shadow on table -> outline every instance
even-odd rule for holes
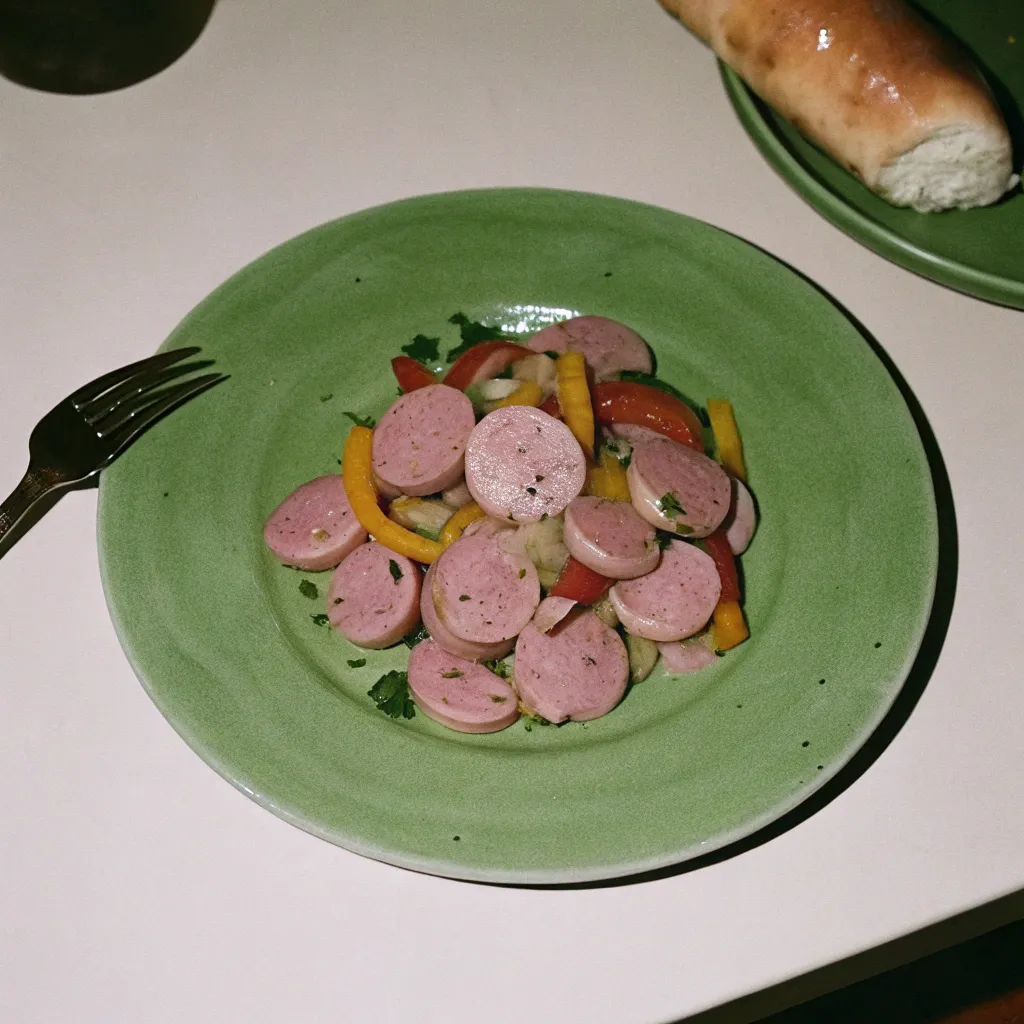
[[[999,1024],[1018,1019],[1024,997],[1024,891],[1020,891],[917,932],[673,1024],[746,1024],[759,1020],[767,1024],[957,1024]]]
[[[592,882],[518,886],[524,888],[555,889],[601,888],[645,883],[694,871],[731,858],[760,846],[795,827],[828,805],[867,771],[892,741],[908,719],[931,677],[946,636],[954,603],[958,571],[958,543],[956,519],[951,487],[938,444],[922,408],[905,380],[881,345],[849,311],[811,279],[788,264],[784,264],[816,290],[851,322],[891,375],[906,402],[920,436],[932,476],[938,519],[938,566],[934,602],[919,651],[906,680],[891,709],[868,740],[836,775],[799,805],[755,833],[720,849],[682,863],[629,876]],[[777,262],[783,262],[770,253],[760,250]]]

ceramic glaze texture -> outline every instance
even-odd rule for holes
[[[690,858],[749,833],[803,800],[853,755],[898,694],[928,618],[937,557],[934,503],[926,460],[907,407],[880,361],[846,319],[822,296],[780,264],[731,235],[665,210],[603,197],[543,190],[494,190],[423,197],[354,214],[293,239],[238,273],[188,316],[166,345],[199,344],[232,379],[147,433],[102,479],[99,517],[101,561],[111,613],[129,659],[155,703],[196,752],[235,785],[286,820],[352,850],[389,862],[455,877],[522,882],[580,881],[625,874]],[[659,669],[605,718],[557,728],[517,725],[494,735],[456,735],[422,714],[396,723],[375,710],[366,692],[384,671],[405,667],[408,650],[360,651],[315,621],[322,605],[299,592],[305,578],[325,594],[327,576],[283,568],[263,547],[261,525],[283,496],[304,480],[337,470],[350,412],[378,417],[395,397],[388,359],[418,333],[459,340],[448,318],[457,312],[525,334],[574,311],[609,316],[629,324],[652,344],[661,376],[695,397],[729,397],[735,407],[763,520],[744,561],[751,640],[701,673],[676,678]]]
[[[723,65],[722,72],[727,91],[745,129],[780,175],[815,208],[838,227],[888,259],[937,282],[993,302],[1024,308],[1024,196],[1019,185],[1001,201],[986,208],[929,215],[892,207],[800,135],[789,122],[757,100],[736,75]],[[1014,169],[1019,173],[1024,157],[1024,8],[1018,0],[985,0],[977,5],[950,0],[922,0],[919,6],[958,37],[976,57],[1002,109],[1015,143]]]

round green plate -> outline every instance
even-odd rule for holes
[[[106,592],[117,632],[140,679],[164,715],[201,757],[243,792],[288,821],[358,853],[407,867],[465,879],[546,883],[603,879],[682,861],[752,832],[800,802],[850,758],[890,707],[908,671],[929,615],[937,560],[936,516],[929,471],[915,427],[894,382],[854,328],[825,298],[779,263],[731,235],[665,210],[592,195],[540,190],[496,190],[427,196],[357,213],[313,230],[277,248],[237,274],[188,316],[165,346],[200,345],[232,379],[165,419],[103,475],[98,538]],[[388,361],[419,332],[456,344],[454,312],[523,332],[576,312],[608,315],[636,327],[652,343],[662,375],[699,399],[721,395],[733,399],[763,519],[744,562],[751,640],[701,673],[685,677],[652,676],[602,720],[560,727],[516,725],[496,735],[470,736],[446,730],[422,715],[395,722],[374,708],[366,693],[384,671],[406,666],[406,648],[363,652],[316,623],[329,577],[280,567],[262,546],[261,527],[270,510],[301,481],[337,470],[350,413],[379,416],[397,394]],[[320,601],[299,592],[304,578],[318,586]]]
[[[890,206],[798,133],[789,122],[760,101],[731,69],[720,65],[726,91],[746,131],[772,166],[811,206],[846,233],[893,262],[941,284],[992,302],[1024,309],[1024,196],[1019,186],[994,207],[927,215]],[[1016,142],[1018,171],[1024,143],[1024,4],[1019,0],[922,0],[918,5],[966,44],[983,68],[1005,113]]]

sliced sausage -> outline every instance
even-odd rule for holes
[[[752,494],[742,481],[732,477],[732,502],[729,513],[724,522],[728,542],[734,555],[741,555],[749,545],[756,528],[756,509]]]
[[[629,327],[616,321],[598,316],[580,316],[548,326],[530,338],[526,345],[537,352],[555,352],[560,354],[568,350],[581,351],[598,381],[613,379],[623,370],[652,372],[653,364],[650,350],[643,338]]]
[[[669,672],[678,674],[687,673],[698,670],[716,662],[717,656],[703,638],[694,637],[681,642],[659,643],[658,648]]]
[[[541,601],[534,615],[532,622],[535,628],[544,633],[548,633],[559,623],[564,620],[577,603],[574,599],[562,597],[547,597]]]
[[[534,522],[559,514],[582,489],[586,474],[586,459],[580,446],[567,426],[538,409],[524,406],[512,406],[499,409],[485,416],[472,432],[466,449],[465,468],[467,485],[473,497],[488,514],[498,519],[519,522]]]
[[[448,547],[435,563],[431,589],[435,609],[442,624],[457,637],[478,644],[496,644],[515,637],[531,619],[540,601],[540,585],[536,570],[529,558],[508,548],[513,545],[502,543],[504,533],[514,537],[514,532],[486,524],[474,532],[463,536]]]
[[[662,642],[681,640],[699,631],[711,617],[721,593],[721,581],[713,559],[694,545],[674,539],[663,552],[658,567],[648,575],[632,580],[620,581],[612,586],[609,597],[622,623],[630,633],[652,640]]]
[[[606,714],[622,699],[628,681],[628,661],[626,649],[618,633],[601,622],[593,612],[587,611],[579,614],[555,635],[544,634],[531,623],[521,632],[516,645],[514,672],[516,687],[525,706],[551,722],[590,720]]]
[[[450,654],[432,640],[425,640],[415,646],[409,656],[408,669],[409,688],[418,707],[430,717],[454,730],[469,733],[486,733],[498,731],[512,724],[519,716],[517,695],[508,682],[477,663]]]
[[[491,661],[505,657],[514,647],[514,638],[491,644],[476,644],[457,637],[448,630],[440,620],[434,607],[433,592],[433,580],[434,566],[431,565],[424,576],[420,601],[420,613],[424,625],[433,640],[448,653],[473,662]]]
[[[358,521],[347,498],[340,475],[328,475],[317,478],[302,485],[289,495],[271,514],[264,527],[264,540],[271,551],[282,563],[309,571],[320,571],[336,567],[346,555],[367,541],[368,535]]]
[[[730,478],[718,463],[699,452],[672,439],[659,437],[636,444],[626,473],[633,506],[642,517],[654,526],[686,536],[699,537],[707,536],[719,526],[729,511],[731,496]]]
[[[462,475],[466,443],[476,422],[471,401],[459,390],[439,384],[424,387],[400,396],[381,418],[374,432],[372,448],[372,469],[385,489],[396,489],[403,494],[420,496],[440,491],[456,483]]]
[[[650,573],[658,564],[660,552],[654,527],[640,517],[630,503],[591,496],[581,496],[574,499],[565,510],[563,540],[571,555],[582,564],[604,576],[614,579],[630,579]]]
[[[457,483],[450,487],[444,489],[442,496],[444,503],[450,507],[457,510],[469,504],[473,499],[464,479],[460,479]]]
[[[327,595],[328,618],[332,626],[353,643],[361,647],[376,649],[386,648],[400,641],[419,621],[419,604],[421,589],[421,574],[417,564],[375,542],[369,542],[355,549],[338,567],[332,576]]]

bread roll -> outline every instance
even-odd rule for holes
[[[809,138],[890,203],[926,212],[991,204],[1015,184],[1010,136],[996,103],[966,53],[936,31],[900,0],[660,0],[663,6],[696,33],[766,101]]]

